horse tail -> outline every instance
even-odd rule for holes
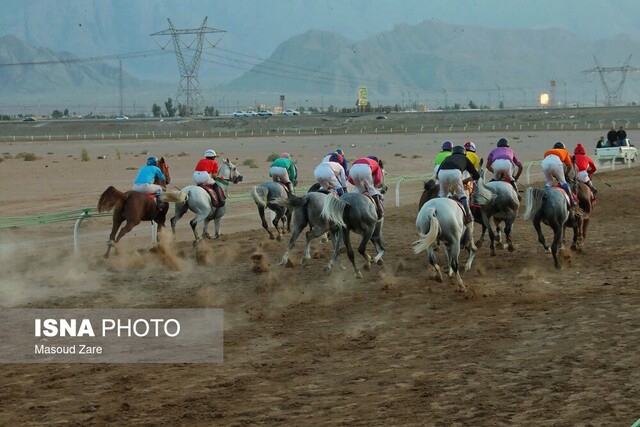
[[[477,184],[475,193],[474,202],[482,206],[486,205],[488,203],[492,200],[494,194],[489,188],[485,186],[484,180],[482,176],[477,180]]]
[[[425,221],[429,228],[427,233],[425,234],[420,233],[420,238],[414,243],[414,253],[418,254],[418,253],[422,252],[427,249],[435,243],[440,232],[440,225],[436,215],[436,209],[434,208],[427,209],[425,214],[426,218]]]
[[[299,197],[295,195],[291,194],[288,198],[282,197],[278,197],[271,201],[273,204],[293,210],[298,209],[303,207],[308,203],[308,199],[304,197]]]
[[[164,192],[161,196],[161,200],[170,203],[183,203],[187,201],[189,197],[189,193],[182,190],[179,191],[171,192]]]
[[[254,186],[251,193],[253,198],[253,199],[258,206],[263,208],[267,207],[267,203],[268,189],[264,187]]]
[[[542,190],[530,187],[525,191],[525,211],[523,215],[523,219],[530,220],[534,214],[538,212],[542,206],[546,198],[546,193]]]
[[[323,208],[321,213],[321,217],[326,220],[337,225],[337,226],[346,228],[347,226],[344,220],[344,212],[348,204],[343,200],[335,197],[329,196],[331,197],[326,197],[323,204]]]
[[[97,208],[100,213],[109,211],[113,209],[116,205],[121,204],[127,199],[127,194],[120,191],[113,186],[109,186],[102,194],[99,199]]]

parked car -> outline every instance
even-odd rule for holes
[[[258,115],[258,113],[254,111],[246,111],[245,113],[247,117],[257,117]]]
[[[378,120],[387,120],[388,118],[386,116],[382,115],[378,116],[375,118]]]
[[[22,120],[25,122],[32,122],[36,121],[36,119],[32,117],[27,117]]]
[[[298,111],[290,109],[287,109],[283,111],[282,114],[286,116],[296,116],[301,114]]]
[[[261,110],[256,114],[261,117],[268,117],[273,115],[273,113],[271,111],[267,110]]]
[[[605,146],[595,149],[596,159],[603,164],[605,161],[614,162],[618,161],[625,162],[629,161],[634,162],[636,161],[638,150],[634,145],[630,143],[629,138],[622,141],[617,141],[614,146],[607,142]]]
[[[233,113],[234,118],[235,117],[246,117],[247,115],[247,113],[243,111],[237,111]]]

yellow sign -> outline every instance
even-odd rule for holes
[[[367,106],[368,102],[368,91],[367,87],[359,87],[358,90],[358,106]]]

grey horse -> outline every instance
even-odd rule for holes
[[[290,253],[294,246],[297,239],[304,229],[309,225],[309,231],[306,232],[306,246],[304,256],[301,260],[301,264],[305,264],[311,257],[311,241],[315,238],[322,236],[333,228],[327,219],[320,217],[326,197],[336,197],[319,192],[310,192],[301,197],[291,195],[287,198],[276,198],[273,203],[293,211],[293,221],[294,225],[287,249],[283,257],[279,260],[278,265],[283,265],[287,263],[289,258]]]
[[[333,236],[334,252],[326,270],[330,271],[339,254],[342,239],[344,241],[349,259],[353,266],[357,278],[361,278],[362,274],[355,263],[355,258],[350,239],[350,232],[352,231],[363,236],[357,251],[365,258],[365,269],[369,270],[372,260],[379,265],[383,264],[382,257],[385,251],[382,230],[383,219],[378,220],[375,203],[366,195],[359,193],[347,193],[338,198],[331,196],[325,198],[321,216],[336,226]],[[373,242],[377,252],[373,259],[367,254],[366,249],[368,241]]]
[[[263,228],[268,232],[270,239],[274,239],[281,240],[282,233],[284,232],[284,226],[286,223],[286,231],[290,231],[291,213],[289,209],[274,202],[278,198],[286,198],[288,194],[283,185],[277,182],[269,181],[252,188],[252,197],[258,208],[258,212],[260,216]],[[269,227],[265,217],[265,211],[267,208],[275,213],[275,217],[272,223],[276,230],[277,234],[275,237]],[[278,222],[283,221],[282,231]]]
[[[473,241],[473,221],[465,225],[462,207],[454,200],[447,198],[435,198],[424,203],[417,216],[416,226],[421,238],[414,243],[414,252],[419,253],[426,250],[428,255],[429,263],[435,268],[435,277],[437,281],[442,281],[442,276],[433,248],[437,241],[443,242],[449,265],[448,275],[453,277],[460,291],[467,292],[459,272],[458,260],[461,248],[467,248],[469,255],[465,268],[465,272],[471,268],[477,249]]]

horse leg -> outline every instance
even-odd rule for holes
[[[496,256],[495,245],[495,243],[496,237],[492,227],[491,226],[491,218],[486,214],[485,210],[482,210],[482,214],[483,224],[488,230],[489,237],[490,241],[490,256]]]
[[[544,248],[547,253],[550,251],[550,248],[546,245],[545,238],[541,230],[541,225],[540,218],[536,217],[533,221],[533,225],[537,233],[538,237],[538,241],[542,244]],[[555,233],[554,236],[555,238]]]
[[[107,242],[108,248],[104,258],[108,258],[112,247],[114,244],[114,239],[118,230],[123,222],[124,222],[124,218],[120,210],[116,211],[118,212],[114,212],[113,219],[112,230],[110,234],[109,241]]]
[[[462,280],[459,273],[459,267],[458,260],[460,252],[460,239],[456,239],[448,249],[449,257],[449,274],[450,279],[453,276],[455,283],[457,287],[456,291],[466,292],[466,289]]]
[[[282,235],[284,232],[284,222],[281,230],[280,226],[279,228],[279,223],[282,218],[283,222],[285,217],[285,212],[280,209],[276,211],[275,219],[274,217],[273,224],[277,232],[276,239],[277,241],[281,241]]]
[[[312,229],[306,233],[306,245],[304,257],[301,261],[301,264],[305,264],[306,260],[311,259],[311,241],[315,238],[323,236],[328,232],[323,226],[312,227]]]
[[[487,228],[483,222],[482,225],[482,229],[480,238],[475,243],[477,248],[483,247],[482,246],[485,239],[485,235]]]
[[[441,270],[438,264],[437,263],[437,259],[434,252],[433,247],[429,247],[427,250],[428,259],[430,264],[434,269],[434,279],[438,282],[443,282]]]
[[[554,236],[553,241],[551,246],[551,250],[553,257],[554,261],[554,265],[556,269],[561,269],[561,266],[559,262],[557,253],[558,251],[559,244],[562,238],[563,230],[563,224],[554,224],[553,231],[554,229]]]
[[[192,229],[192,231],[194,235],[194,239],[193,246],[195,247],[200,240],[202,239],[198,234],[196,229],[198,224],[199,223],[205,220],[207,220],[207,216],[201,213],[197,214],[195,218],[190,221],[190,225]]]
[[[292,234],[291,234],[287,248],[282,258],[278,261],[277,265],[282,265],[286,264],[289,258],[290,252],[293,248],[297,239],[302,231],[307,225],[306,218],[299,218],[298,217],[299,221],[297,221]],[[309,250],[310,240],[307,232],[307,250]],[[305,257],[301,262],[302,265],[306,261],[307,255],[305,252]]]
[[[586,240],[588,224],[589,224],[589,218],[585,218],[587,219],[584,219],[582,229],[582,238],[584,242]]]
[[[268,232],[270,240],[271,239],[272,240],[275,238],[273,234],[269,229],[268,224],[265,217],[265,208],[263,207],[258,207],[258,209],[259,215],[261,219],[262,227]]]
[[[505,220],[505,225],[504,230],[506,238],[507,246],[508,250],[511,252],[515,251],[515,248],[511,238],[511,233],[513,222],[514,221],[510,219],[506,221]]]
[[[132,229],[141,222],[139,219],[134,220],[128,219],[127,218],[125,226],[121,229],[113,243],[114,245],[118,243],[122,237],[132,230]]]
[[[175,236],[175,230],[177,223],[188,210],[189,208],[188,203],[177,203],[175,209],[175,213],[174,217],[172,217],[170,221],[172,230],[172,232]]]
[[[341,244],[340,235],[341,234],[340,230],[337,230],[332,232],[333,238],[333,253],[331,258],[326,268],[327,273],[330,273],[333,264],[336,260],[339,254],[340,250],[340,242]]]
[[[214,219],[214,239],[220,238],[221,234],[220,230],[221,228],[221,220],[224,215],[226,211],[226,204],[219,208],[213,208],[217,210],[213,213]]]
[[[362,274],[356,265],[354,252],[350,240],[350,231],[346,228],[342,228],[342,238],[344,241],[347,250],[347,254],[350,261],[351,262],[355,272],[355,277],[358,279],[362,278]]]
[[[375,226],[363,233],[362,239],[360,244],[358,248],[358,251],[365,260],[364,269],[368,271],[371,267],[371,262],[372,258],[368,254],[366,251],[368,243],[371,239],[375,230]]]

